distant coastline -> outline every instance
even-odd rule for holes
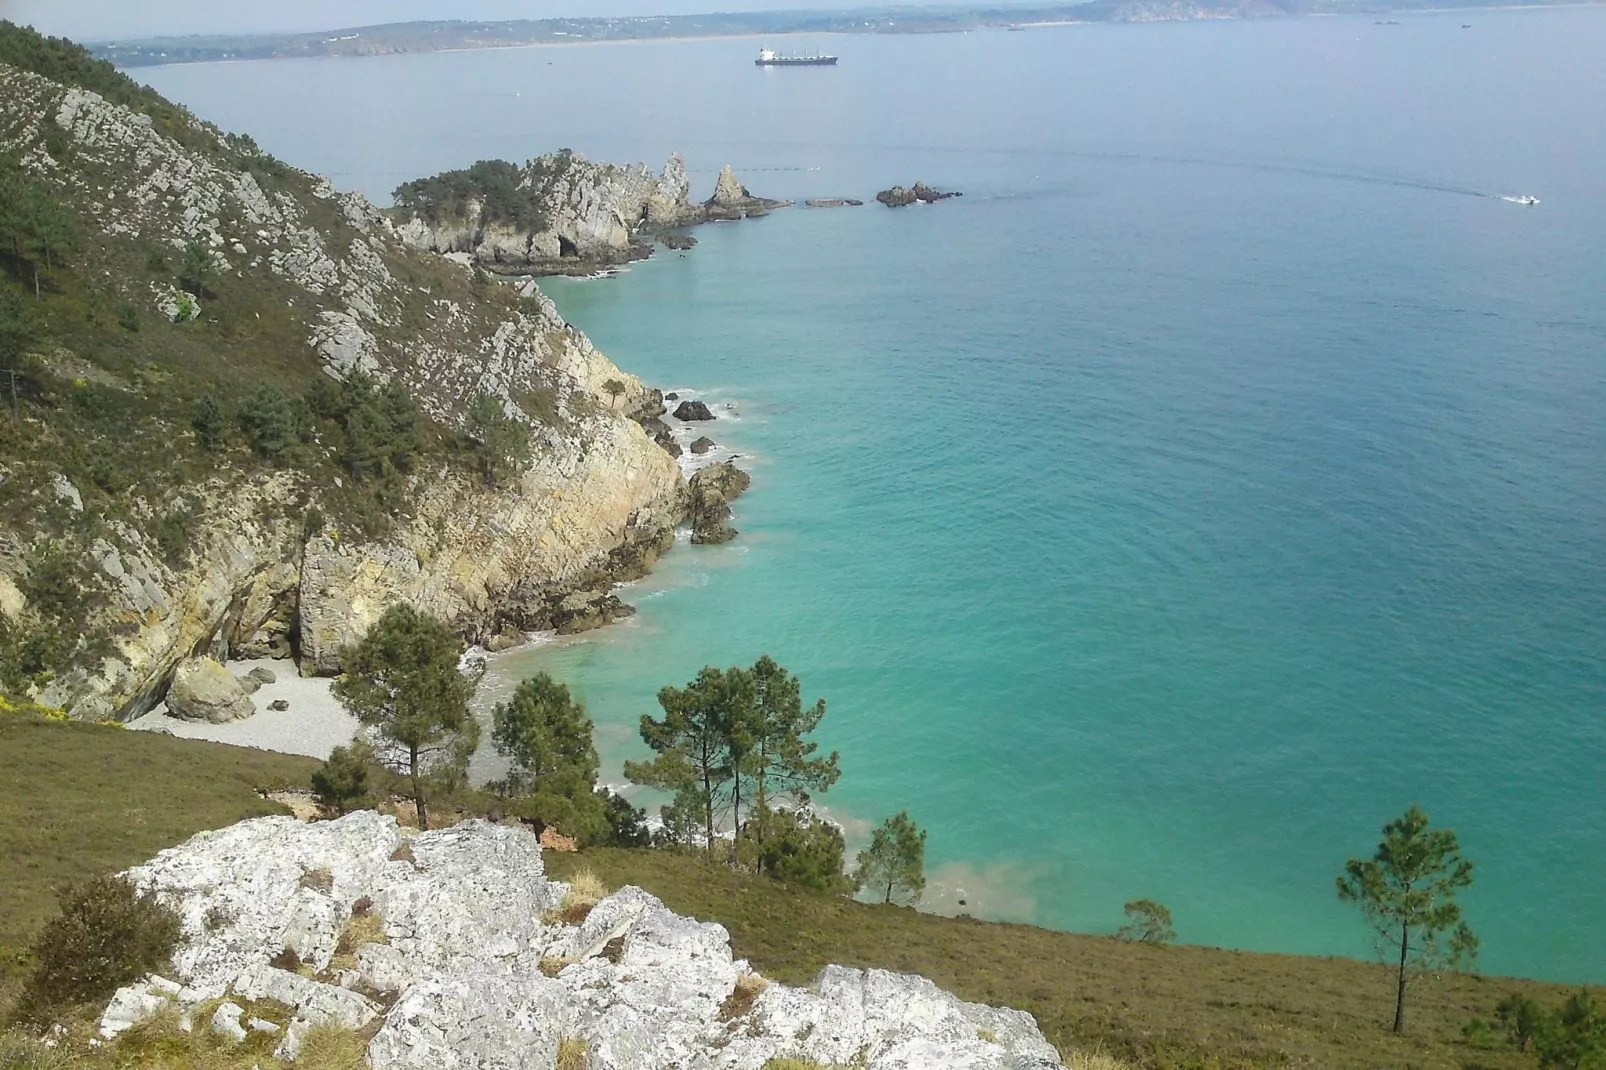
[[[358,57],[589,43],[825,35],[873,35],[946,33],[1087,24],[1326,15],[1374,15],[1440,11],[1592,6],[1590,0],[1534,0],[1530,2],[1458,0],[1088,0],[1078,3],[933,9],[870,8],[817,12],[762,12],[616,18],[595,17],[481,22],[462,21],[406,22],[288,34],[172,36],[91,44],[94,54],[125,68],[193,63],[324,57]]]

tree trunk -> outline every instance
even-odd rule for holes
[[[35,263],[33,272],[36,292],[36,301],[40,299],[41,295],[40,278],[38,269]]]
[[[1402,921],[1401,945],[1398,965],[1396,1009],[1392,1030],[1395,1034],[1403,1034],[1406,987],[1406,970],[1409,945],[1409,925]]]
[[[409,749],[411,783],[419,830],[428,831],[428,822],[425,798],[419,774],[419,752],[415,746]]]
[[[705,827],[706,833],[705,850],[711,859],[714,855],[713,802],[711,778],[708,764],[705,760],[703,768],[705,819]]]

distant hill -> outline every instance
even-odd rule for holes
[[[905,34],[953,32],[1074,22],[1136,22],[1326,14],[1374,14],[1490,6],[1552,6],[1569,0],[1214,0],[1091,0],[1075,3],[932,8],[887,7],[811,12],[761,12],[607,18],[599,17],[481,22],[460,21],[406,22],[298,34],[179,36],[105,42],[92,46],[96,55],[124,67],[230,60],[376,55],[603,41],[803,34]]]

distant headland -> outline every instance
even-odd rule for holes
[[[808,34],[910,34],[1020,28],[1069,23],[1121,23],[1301,15],[1376,14],[1502,6],[1555,6],[1567,0],[1173,0],[1088,0],[1077,3],[932,8],[887,7],[817,11],[746,12],[656,16],[563,18],[498,21],[416,21],[290,34],[177,36],[101,42],[90,46],[95,55],[125,68],[180,63],[335,56],[367,56],[587,42]]]

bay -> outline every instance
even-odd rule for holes
[[[614,279],[546,283],[560,308],[627,370],[735,406],[710,432],[755,472],[729,547],[679,547],[627,595],[643,612],[625,626],[501,658],[490,696],[538,668],[571,682],[590,704],[609,776],[640,750],[633,728],[659,686],[771,652],[830,704],[823,740],[843,753],[844,779],[827,801],[852,830],[905,806],[929,829],[934,908],[1110,932],[1126,899],[1151,896],[1171,906],[1183,940],[1263,950],[1367,955],[1361,921],[1332,894],[1344,858],[1371,850],[1382,822],[1415,800],[1457,831],[1480,868],[1466,900],[1488,970],[1571,980],[1606,980],[1606,564],[1606,123],[1606,10],[1584,8],[1412,16],[1386,27],[1361,18],[1153,24],[788,42],[841,53],[838,69],[755,70],[747,41],[694,41],[166,68],[137,72],[161,90],[287,159],[380,199],[399,181],[488,157],[520,159],[563,146],[620,162],[684,152],[703,196],[723,162],[766,197],[859,196],[919,177],[967,196],[926,208],[789,209],[762,220],[702,228],[689,255],[664,253]]]

